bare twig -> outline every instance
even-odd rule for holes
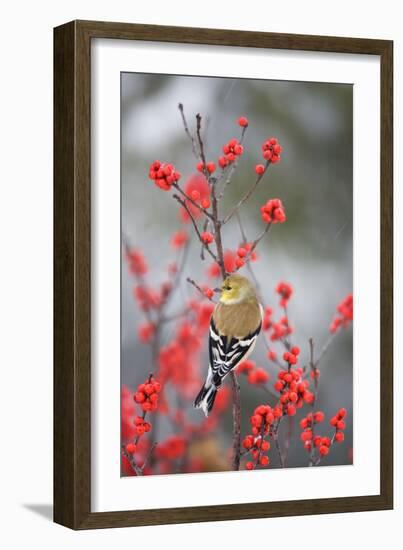
[[[282,416],[278,419],[277,423],[274,428],[272,434],[278,454],[280,464],[281,468],[285,468],[284,460],[280,445],[278,439],[278,433],[280,424],[283,417]]]
[[[200,152],[200,156],[203,166],[203,171],[204,171],[207,178],[208,180],[209,175],[206,166],[206,161],[204,149],[204,146],[201,135],[201,124],[202,118],[199,112],[196,116],[196,131],[199,147]]]
[[[198,160],[198,153],[197,153],[195,140],[190,131],[187,122],[184,112],[184,108],[182,103],[179,103],[178,106],[181,116],[185,132],[191,142],[193,154]]]
[[[235,213],[250,197],[254,192],[266,173],[270,164],[270,161],[266,161],[264,173],[258,175],[255,182],[242,198],[240,200],[227,215],[224,219],[222,223],[223,225],[227,223],[232,217]]]
[[[233,444],[232,467],[233,471],[238,471],[240,467],[241,438],[241,416],[240,393],[240,387],[235,373],[232,369],[230,372],[230,378],[232,391],[233,405]]]

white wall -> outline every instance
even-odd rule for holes
[[[345,547],[350,549],[355,542],[369,549],[376,548],[400,534],[402,485],[400,472],[396,471],[396,511],[390,512],[277,519],[74,533],[51,523],[48,518],[52,492],[52,399],[52,286],[51,263],[52,241],[52,27],[75,18],[239,29],[395,39],[395,98],[402,95],[402,68],[403,40],[399,26],[399,3],[392,0],[380,2],[358,0],[333,2],[299,1],[264,2],[253,0],[233,2],[212,0],[186,2],[178,0],[143,2],[116,0],[53,2],[15,1],[2,5],[0,111],[0,181],[2,192],[0,204],[1,267],[0,302],[1,365],[0,392],[1,421],[0,442],[0,494],[2,525],[0,540],[7,537],[7,548],[21,548],[32,543],[35,547],[86,548],[91,544],[101,548],[119,545],[186,548],[213,548],[225,541],[234,549],[255,545],[269,546],[290,545],[303,549],[319,545],[328,550]],[[401,181],[401,165],[403,110],[400,103],[395,110],[395,182]],[[397,465],[402,461],[401,417],[403,413],[402,399],[398,399],[396,408],[397,428]],[[402,276],[401,239],[397,227],[396,248],[397,282]],[[398,354],[396,358],[396,391],[403,389],[399,367],[402,346],[396,341]],[[401,309],[401,290],[396,288],[396,310]],[[403,194],[396,185],[395,204],[401,204]]]

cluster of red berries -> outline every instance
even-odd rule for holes
[[[343,430],[345,429],[346,425],[344,420],[347,415],[347,412],[345,408],[340,408],[338,412],[330,420],[330,425],[334,427],[336,431],[335,430],[334,439],[335,441],[340,442],[344,441],[344,434]]]
[[[275,341],[281,340],[289,335],[293,333],[293,328],[289,325],[288,318],[284,316],[277,322],[273,322],[270,327],[272,332],[271,331],[270,340]]]
[[[171,239],[171,245],[172,247],[177,249],[183,247],[187,242],[189,238],[187,232],[182,230],[177,230],[173,235]]]
[[[276,138],[273,137],[268,139],[262,144],[263,158],[273,164],[278,163],[281,159],[280,155],[282,151],[282,147],[281,146]]]
[[[268,405],[260,405],[254,409],[254,413],[250,418],[251,427],[252,434],[256,436],[259,435],[267,435],[276,418],[278,418],[282,415],[281,411],[279,407],[275,407],[273,408]]]
[[[136,249],[126,251],[126,260],[127,260],[130,273],[137,276],[142,276],[146,274],[148,270],[148,267],[146,261],[142,252]]]
[[[331,333],[335,333],[340,327],[347,327],[353,319],[353,298],[352,294],[348,294],[339,304],[337,308],[338,313],[333,319],[330,325],[329,329]]]
[[[137,436],[141,436],[145,433],[150,432],[152,427],[150,423],[146,421],[145,420],[144,418],[140,416],[136,416],[134,419],[135,432]]]
[[[280,281],[277,286],[276,288],[276,292],[280,295],[280,306],[282,307],[286,307],[288,302],[292,296],[293,290],[291,285],[283,281]]]
[[[309,381],[301,379],[303,372],[301,368],[297,368],[294,370],[281,370],[278,374],[278,379],[274,385],[274,389],[280,393],[280,402],[283,407],[283,412],[290,416],[294,416],[296,413],[296,408],[301,408],[305,402],[311,404],[314,400],[314,394],[309,391]]]
[[[265,332],[266,331],[270,329],[273,323],[272,319],[273,311],[271,307],[266,307],[264,311],[263,316],[262,328]]]
[[[135,394],[134,393],[134,398],[135,402],[139,404],[144,412],[148,412],[155,411],[158,405],[158,395],[161,390],[161,384],[157,381],[151,376],[146,382],[139,385]]]
[[[236,369],[237,373],[243,373],[247,375],[248,382],[251,384],[265,384],[269,379],[269,375],[262,367],[257,367],[255,362],[251,360],[246,360],[239,364]]]
[[[138,336],[140,341],[144,343],[148,343],[153,339],[155,332],[155,327],[154,323],[150,322],[145,322],[140,325],[138,329]]]
[[[262,219],[265,223],[283,223],[286,221],[286,217],[283,205],[281,199],[270,199],[260,208]]]
[[[257,461],[259,458],[259,464],[266,467],[269,463],[269,458],[262,452],[267,452],[270,448],[270,444],[264,440],[264,436],[268,435],[276,419],[282,416],[282,410],[278,407],[273,408],[268,405],[260,405],[254,409],[254,412],[250,419],[251,429],[252,434],[245,437],[242,443],[243,448],[247,451],[251,451],[253,458]],[[245,465],[246,469],[251,470],[255,468],[255,464],[252,462],[247,462]]]
[[[214,235],[210,232],[206,232],[208,231],[201,233],[201,239],[204,244],[208,245],[214,242]]]
[[[157,186],[161,189],[165,191],[169,191],[172,185],[180,179],[181,175],[175,168],[172,164],[168,163],[162,163],[159,161],[155,161],[150,165],[149,174],[149,178],[154,181]]]
[[[206,172],[206,171],[210,174],[214,173],[216,169],[216,166],[214,162],[209,162],[204,165],[204,163],[203,162],[199,162],[196,166],[197,170],[202,173]]]
[[[235,161],[237,157],[242,155],[244,150],[243,147],[237,139],[233,138],[228,143],[223,146],[223,150],[224,156],[219,156],[218,162],[221,168],[224,168]]]
[[[313,436],[313,426],[324,421],[324,414],[321,410],[313,413],[308,413],[306,417],[302,418],[300,422],[300,426],[303,430],[300,436],[306,450],[311,452],[312,446],[312,442],[316,447],[320,446],[322,441],[322,436]]]
[[[245,450],[251,454],[252,458],[256,461],[255,463],[251,461],[246,462],[245,467],[248,470],[253,470],[258,463],[262,466],[267,466],[270,464],[270,460],[267,454],[263,454],[269,451],[270,447],[270,443],[264,439],[260,436],[256,437],[252,435],[248,435],[243,441],[242,445]]]
[[[283,357],[284,361],[286,361],[290,367],[297,364],[298,360],[298,357],[300,353],[300,348],[297,346],[293,346],[291,350],[292,351],[288,351],[284,352]]]

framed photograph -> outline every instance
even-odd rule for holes
[[[82,21],[74,21],[54,29],[54,521],[74,529],[115,527],[389,509],[393,506],[392,244],[393,112],[393,43],[389,41]]]

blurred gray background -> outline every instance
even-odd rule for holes
[[[308,359],[308,338],[313,335],[318,351],[328,338],[328,327],[340,300],[353,289],[352,157],[353,89],[352,85],[303,82],[271,81],[123,73],[121,83],[122,166],[122,230],[132,245],[144,249],[151,270],[150,281],[158,283],[164,279],[166,266],[173,258],[168,238],[179,227],[176,203],[169,195],[156,188],[148,178],[149,164],[156,159],[172,162],[182,174],[182,185],[195,170],[195,160],[184,132],[177,105],[182,101],[190,126],[194,127],[194,115],[200,111],[207,123],[205,139],[208,160],[217,160],[223,144],[240,133],[236,121],[241,114],[249,118],[249,126],[244,144],[245,151],[222,207],[226,211],[255,180],[254,165],[261,162],[261,142],[274,135],[283,147],[282,162],[271,167],[257,191],[242,209],[242,217],[248,237],[251,241],[263,228],[259,208],[269,198],[280,197],[285,205],[287,223],[273,227],[259,247],[260,260],[252,265],[262,287],[265,301],[274,308],[276,318],[280,315],[275,287],[279,280],[290,282],[295,289],[289,308],[290,322],[297,328],[292,342],[301,346],[303,360]],[[350,328],[338,334],[321,364],[321,377],[318,406],[326,413],[327,419],[343,406],[349,410],[345,443],[335,446],[322,464],[347,464],[352,462],[352,397],[353,393],[352,332]],[[137,326],[143,319],[132,296],[133,281],[123,260],[122,270],[122,382],[133,389],[149,373],[150,351],[137,340]],[[265,401],[263,392],[240,376],[243,414],[242,435],[249,433],[249,417],[256,405]],[[206,266],[199,259],[200,246],[196,245],[191,248],[185,274],[203,282]],[[291,443],[289,467],[307,464],[306,455],[298,436],[300,431],[298,424]],[[231,417],[230,409],[223,419],[222,430],[218,435],[224,450],[231,444]],[[276,370],[268,364],[265,345],[260,341],[252,357],[271,373],[274,383]],[[240,240],[236,222],[225,226],[224,239],[233,249]],[[189,401],[186,411],[196,421],[200,412],[191,410]],[[159,430],[168,434],[169,427],[162,422]],[[271,451],[272,465],[277,466],[275,452]],[[321,432],[331,432],[327,420]],[[183,281],[183,293],[189,284]],[[296,422],[303,416],[299,410]],[[172,309],[178,309],[174,299]]]

